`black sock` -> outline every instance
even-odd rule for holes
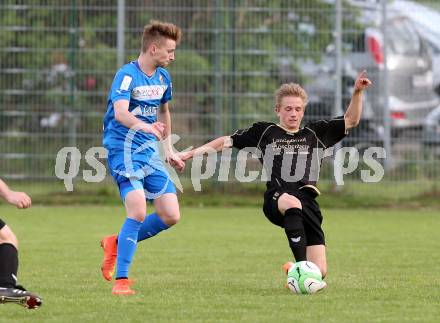
[[[298,208],[291,208],[285,211],[284,220],[284,228],[288,239],[289,245],[292,251],[296,261],[306,261],[306,252],[307,244],[304,227],[302,210]]]
[[[12,244],[8,243],[0,244],[0,287],[12,288],[15,287],[18,268],[18,253],[16,248]]]

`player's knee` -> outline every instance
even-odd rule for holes
[[[11,229],[6,225],[0,231],[0,244],[5,243],[7,243],[12,244],[18,251],[18,240],[17,238]]]
[[[140,210],[131,210],[127,212],[127,217],[135,220],[139,222],[143,222],[146,216],[146,211]]]
[[[283,194],[282,194],[278,201],[278,206],[279,210],[283,215],[287,209],[296,208],[302,209],[302,205],[299,199],[293,196],[286,193],[285,193]]]
[[[162,219],[168,226],[172,226],[178,223],[180,219],[180,213],[177,209],[176,211],[172,211],[164,212],[161,214],[158,215],[162,218]]]
[[[145,197],[145,193],[141,190],[132,190],[126,194],[124,203],[126,208],[127,214],[126,216],[139,222],[143,222],[146,216],[147,208]]]
[[[139,222],[143,222],[146,216],[146,206],[141,203],[142,204],[137,205],[133,204],[126,204],[127,216],[127,217],[135,220]]]

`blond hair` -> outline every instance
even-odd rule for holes
[[[306,92],[299,84],[293,83],[285,83],[280,86],[275,92],[275,104],[278,109],[281,105],[281,102],[284,97],[292,96],[301,98],[304,104],[304,109],[307,104],[308,100],[308,96]]]
[[[159,41],[164,38],[173,40],[177,43],[180,43],[182,33],[180,28],[175,25],[171,23],[163,22],[155,20],[151,20],[149,24],[144,27],[142,38],[142,42],[141,51],[146,52],[151,43],[155,41]]]

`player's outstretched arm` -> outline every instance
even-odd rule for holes
[[[346,130],[356,127],[359,123],[361,117],[362,109],[362,95],[363,91],[369,87],[373,83],[367,78],[367,73],[365,70],[360,73],[355,82],[354,87],[354,92],[351,99],[350,103],[346,111],[345,116],[345,126]]]
[[[231,136],[224,136],[216,139],[206,144],[199,147],[186,152],[182,152],[178,153],[178,155],[181,159],[181,160],[185,161],[192,158],[196,155],[201,155],[215,151],[217,152],[222,150],[226,148],[232,147],[232,141],[230,137]]]
[[[5,182],[0,179],[0,196],[4,199],[9,203],[15,206],[20,209],[22,209],[27,208],[31,206],[31,199],[26,193],[22,192],[18,192],[10,190],[10,189]]]

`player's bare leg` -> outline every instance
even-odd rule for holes
[[[325,245],[313,245],[307,247],[307,260],[312,262],[317,265],[321,272],[323,278],[326,276],[327,272],[326,252],[326,248]]]
[[[175,225],[180,219],[180,211],[178,201],[176,194],[172,193],[167,193],[154,200],[154,205],[157,213],[164,223],[165,223],[169,226]]]
[[[307,261],[310,261],[317,265],[321,272],[323,278],[326,276],[327,272],[326,252],[326,248],[325,245],[313,245],[307,247]],[[326,281],[322,281],[322,285],[320,289],[323,289],[327,287]]]
[[[301,201],[299,199],[294,196],[287,193],[283,193],[279,198],[278,201],[278,208],[281,214],[285,215],[286,210],[293,208],[294,208],[302,209]]]
[[[18,241],[15,235],[12,230],[7,226],[9,225],[3,225],[5,226],[1,229],[0,230],[0,244],[7,243],[12,244],[18,251]]]

